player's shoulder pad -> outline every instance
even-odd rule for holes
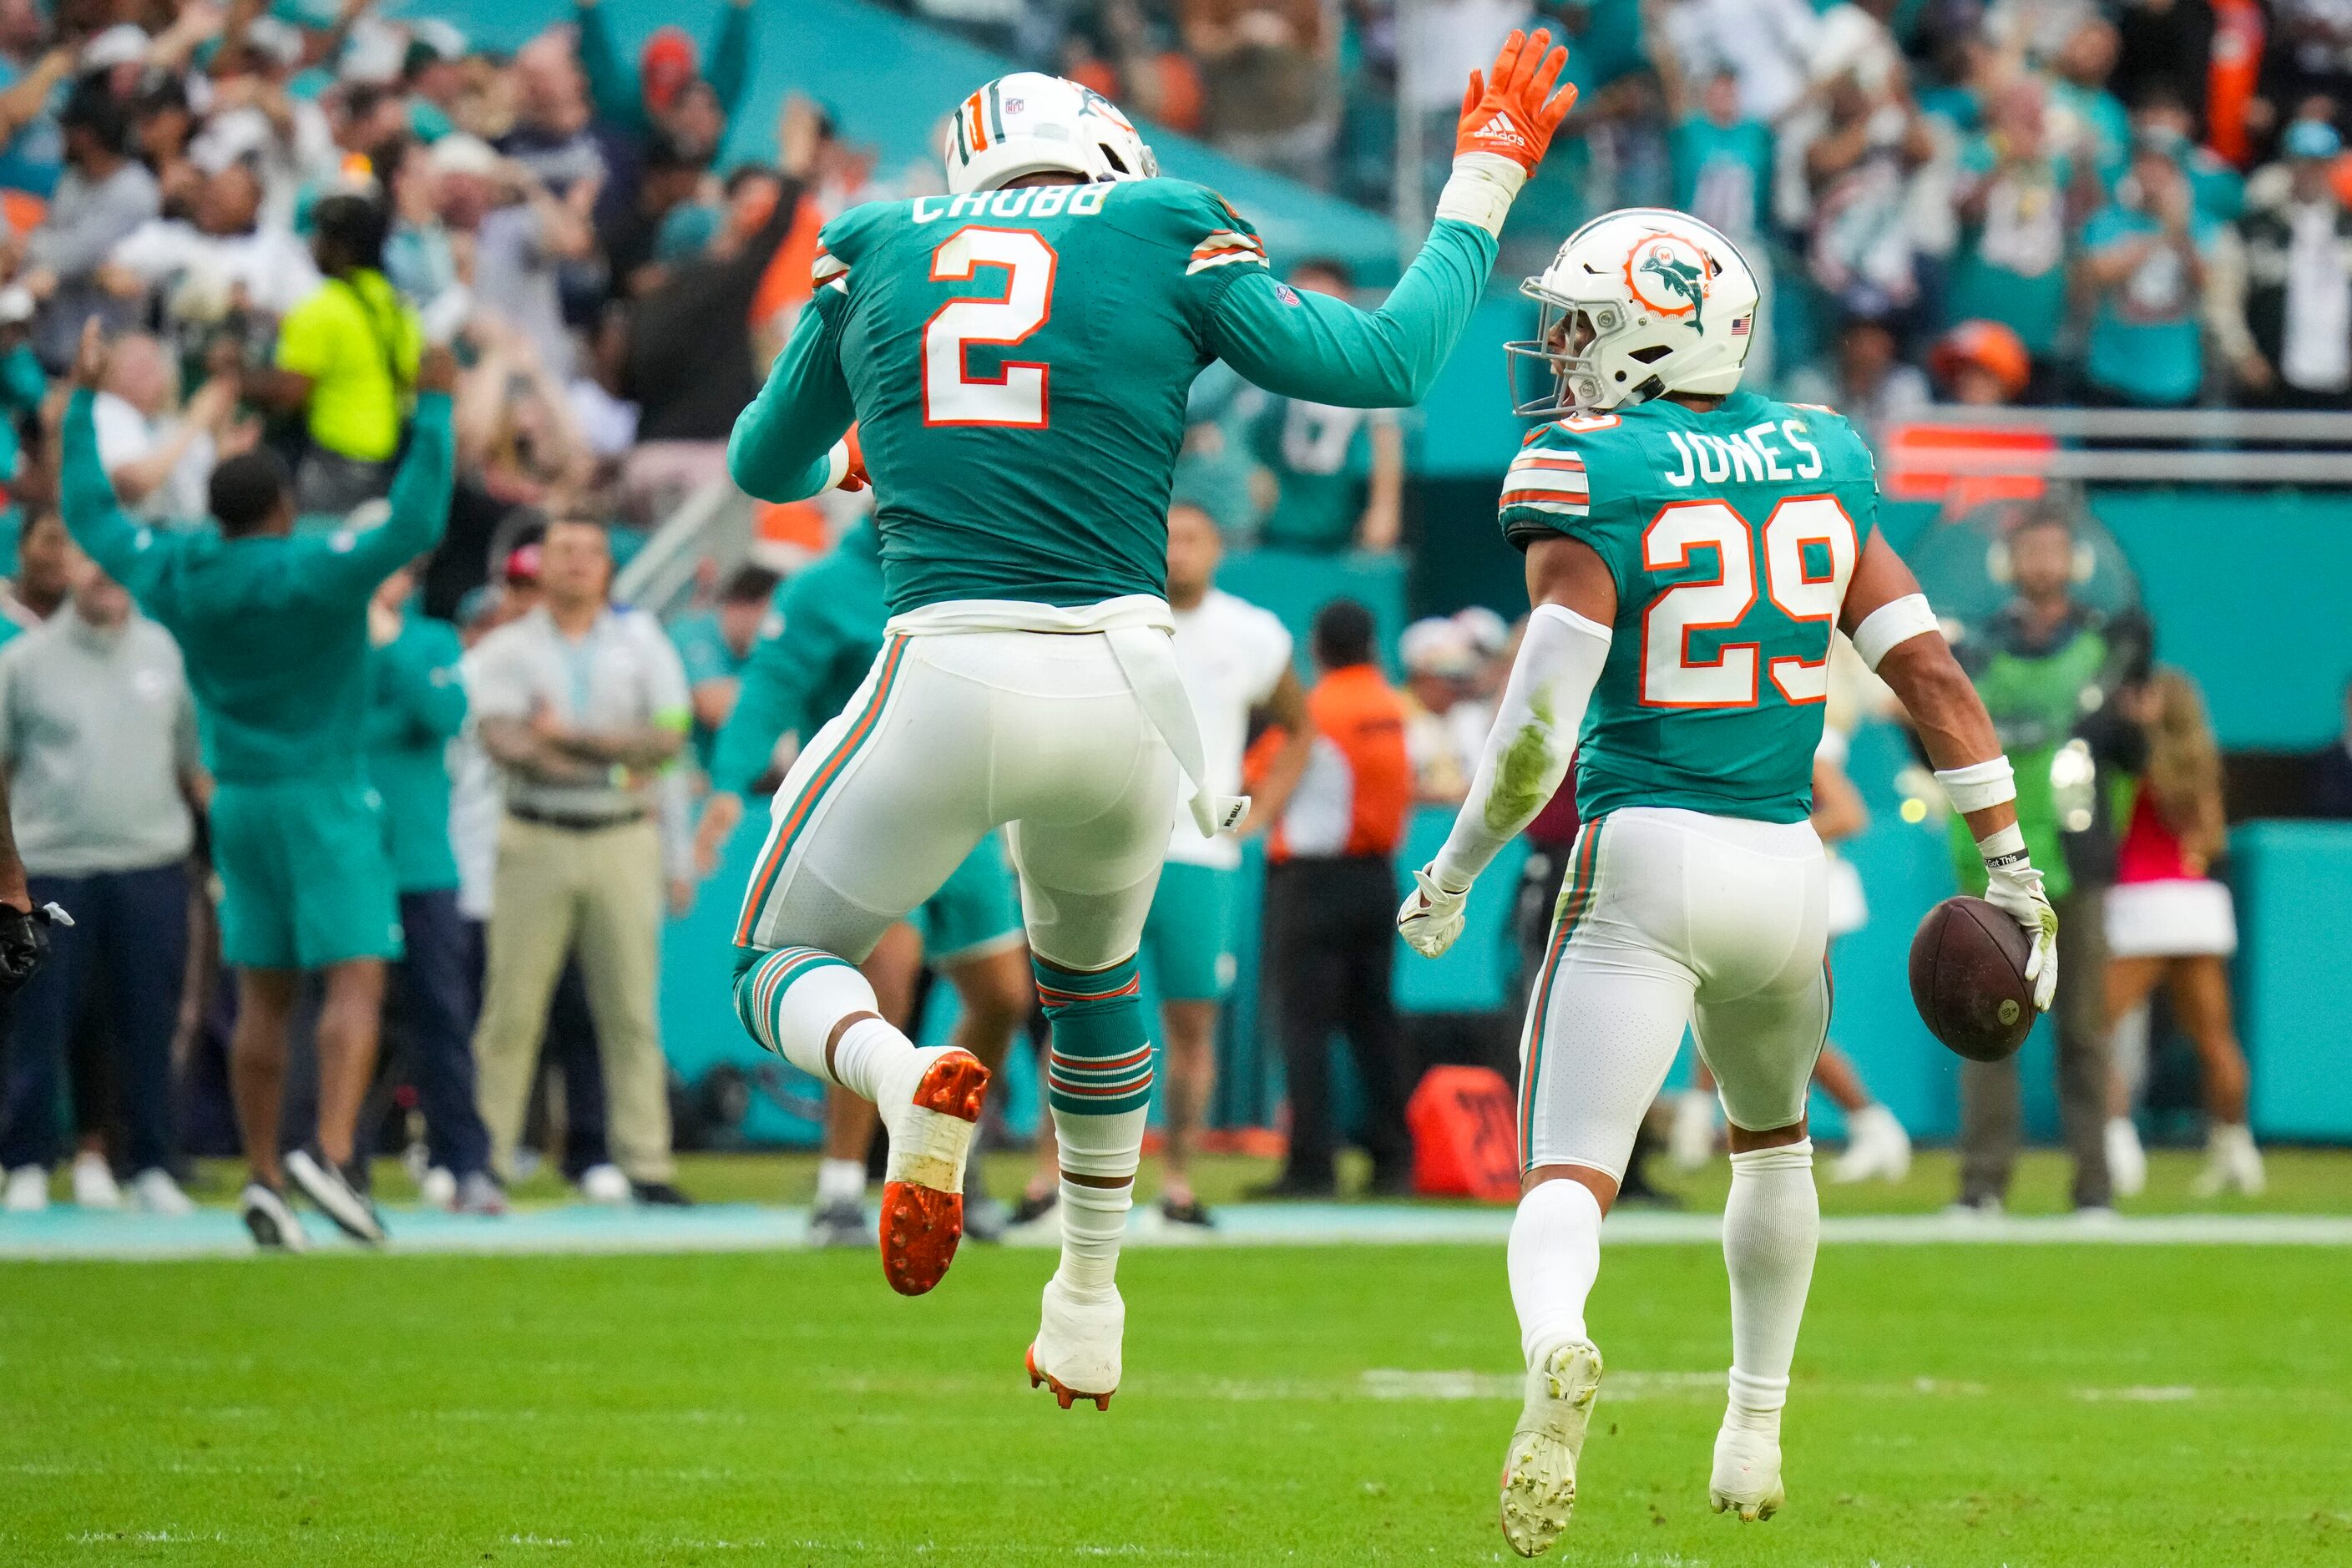
[[[1499,505],[1506,516],[1522,511],[1560,521],[1589,516],[1593,470],[1604,467],[1622,420],[1614,414],[1574,415],[1546,423],[1528,432],[1505,474]]]
[[[817,249],[812,264],[812,281],[819,289],[831,285],[845,292],[848,274],[860,259],[870,256],[893,234],[906,228],[912,219],[910,201],[877,201],[853,206],[826,222],[820,230]]]
[[[1267,263],[1261,239],[1253,226],[1218,193],[1192,182],[1162,176],[1115,184],[1106,211],[1123,226],[1142,236],[1185,250],[1188,275],[1236,265],[1265,267]]]
[[[1811,439],[1820,449],[1823,459],[1833,478],[1868,477],[1875,474],[1875,458],[1867,441],[1848,417],[1827,405],[1798,403],[1784,403],[1778,405],[1785,419],[1793,420],[1801,435]]]

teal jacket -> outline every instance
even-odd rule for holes
[[[459,668],[462,650],[457,630],[446,622],[412,612],[393,642],[371,649],[366,726],[369,778],[383,802],[387,847],[401,892],[455,889],[459,877],[449,837],[451,784],[446,750],[463,727],[468,703]]]
[[[645,101],[638,66],[624,58],[605,21],[604,4],[587,3],[574,5],[578,53],[597,115],[625,134],[635,143],[642,144],[653,127]],[[731,121],[748,86],[751,47],[751,6],[747,0],[728,0],[700,61],[700,75],[715,93],[722,117]]]
[[[742,671],[736,704],[715,745],[709,769],[714,789],[745,794],[765,771],[781,737],[794,732],[805,742],[818,726],[844,709],[873,665],[884,641],[886,616],[877,536],[870,520],[860,521],[844,534],[834,552],[788,578],[776,591],[769,618]]]
[[[378,584],[394,571],[436,546],[446,525],[454,475],[450,399],[440,393],[419,396],[408,451],[394,481],[388,519],[372,528],[310,536],[267,535],[226,539],[215,526],[169,533],[142,526],[121,510],[100,459],[89,392],[78,389],[68,403],[62,438],[61,513],[73,540],[179,641],[199,711],[208,768],[223,785],[310,780],[353,784],[365,779],[370,654],[366,605]]]

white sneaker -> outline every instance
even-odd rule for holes
[[[628,1179],[616,1164],[606,1163],[591,1166],[583,1172],[578,1182],[578,1191],[588,1203],[605,1205],[619,1205],[631,1204],[634,1194]]]
[[[306,1233],[283,1194],[257,1181],[249,1181],[239,1194],[239,1215],[259,1249],[299,1253],[308,1250]]]
[[[5,1212],[21,1214],[43,1212],[49,1205],[49,1172],[41,1165],[24,1165],[10,1171],[7,1175],[5,1202]]]
[[[446,1212],[455,1207],[457,1196],[457,1182],[454,1173],[446,1167],[432,1166],[423,1171],[416,1180],[419,1201],[423,1205]]]
[[[1848,1122],[1849,1142],[1832,1165],[1832,1182],[1843,1184],[1878,1178],[1898,1184],[1907,1175],[1912,1155],[1911,1142],[1901,1122],[1884,1105],[1874,1103],[1853,1113]]]
[[[1709,1486],[1709,1502],[1716,1512],[1735,1511],[1743,1521],[1768,1520],[1786,1502],[1781,1476],[1781,1453],[1777,1438],[1745,1427],[1736,1428],[1727,1425],[1720,1429],[1714,1448],[1713,1468]]]
[[[122,1194],[104,1155],[93,1151],[83,1151],[76,1155],[71,1167],[71,1188],[75,1204],[79,1207],[112,1210],[122,1206]]]
[[[2207,1165],[2195,1183],[2194,1191],[2199,1197],[2210,1197],[2231,1192],[2252,1196],[2263,1193],[2267,1180],[2261,1155],[2244,1124],[2214,1124],[2209,1131]]]
[[[2113,1192],[2119,1197],[2134,1197],[2144,1192],[2147,1173],[2147,1156],[2135,1122],[2128,1117],[2112,1117],[2105,1123],[2104,1139],[2105,1154]]]
[[[963,1230],[963,1184],[965,1171],[992,1074],[969,1051],[950,1047],[914,1050],[877,1099],[877,1108],[889,1134],[878,1229],[885,1279],[900,1295],[919,1295],[934,1288],[951,1264]]]
[[[184,1217],[196,1213],[196,1206],[179,1186],[169,1172],[160,1167],[150,1167],[138,1173],[131,1183],[130,1194],[133,1206],[151,1214],[171,1217]]]
[[[1032,1386],[1049,1385],[1063,1410],[1071,1408],[1075,1400],[1091,1399],[1105,1412],[1120,1381],[1124,1313],[1123,1300],[1114,1286],[1106,1299],[1089,1301],[1076,1300],[1062,1289],[1057,1276],[1045,1286],[1041,1326],[1026,1354],[1025,1363]]]
[[[1709,1091],[1694,1089],[1682,1091],[1675,1099],[1668,1137],[1668,1161],[1675,1169],[1693,1172],[1705,1166],[1713,1156],[1716,1141],[1716,1099]]]
[[[1590,1344],[1573,1342],[1550,1350],[1527,1373],[1522,1413],[1509,1443],[1500,1479],[1500,1526],[1508,1544],[1518,1555],[1532,1558],[1547,1551],[1567,1528],[1576,1499],[1578,1466],[1604,1367],[1598,1351]]]

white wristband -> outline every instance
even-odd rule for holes
[[[837,441],[827,454],[827,477],[822,489],[838,489],[849,473],[851,462],[846,441]]]
[[[1471,223],[1499,237],[1512,203],[1528,179],[1527,172],[1517,163],[1497,153],[1470,153],[1456,155],[1451,174],[1435,205],[1435,217]]]
[[[1998,755],[1991,759],[1956,769],[1936,771],[1935,775],[1953,811],[1964,816],[2015,800],[2014,773],[2006,755]]]
[[[1874,672],[1885,657],[1896,646],[1924,633],[1940,630],[1939,623],[1924,594],[1916,593],[1889,602],[1866,616],[1852,634],[1852,641],[1867,668]]]
[[[1975,842],[1990,873],[2013,872],[2026,868],[2029,859],[2021,827],[2013,823]]]

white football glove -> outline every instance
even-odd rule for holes
[[[2042,888],[2042,876],[2019,853],[2014,865],[1988,868],[1987,900],[2020,922],[2033,946],[2024,973],[2032,985],[2036,1010],[2047,1013],[2053,1000],[2058,971],[2056,946],[2058,918]]]
[[[1433,868],[1413,871],[1417,889],[1403,901],[1397,918],[1398,929],[1408,945],[1424,957],[1436,958],[1447,951],[1464,930],[1467,886],[1457,890],[1445,888],[1435,879]]]

